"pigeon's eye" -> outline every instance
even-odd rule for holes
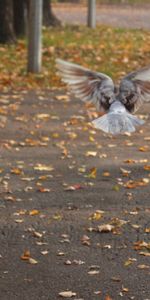
[[[134,94],[132,93],[127,96],[126,97],[127,101],[133,100],[132,99],[134,96]]]

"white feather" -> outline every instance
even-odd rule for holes
[[[145,122],[141,120],[127,112],[127,111],[123,105],[118,101],[115,101],[111,106],[109,112],[103,116],[93,121],[92,122],[95,128],[100,129],[103,131],[114,135],[126,132],[133,132],[135,131],[135,127],[143,124]]]

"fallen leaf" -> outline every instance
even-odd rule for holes
[[[46,250],[42,251],[41,252],[42,255],[46,255],[50,252]]]
[[[145,152],[149,151],[149,147],[147,146],[141,146],[143,147],[139,147],[139,151],[144,152]]]
[[[110,177],[110,173],[107,171],[108,172],[104,172],[103,171],[102,176],[106,177]]]
[[[133,164],[131,163],[136,163],[136,161],[132,159],[128,159],[124,161],[124,163]]]
[[[59,295],[60,296],[64,298],[70,298],[76,296],[76,293],[71,291],[62,291],[64,292],[60,292]]]
[[[145,256],[150,257],[150,252],[143,252],[145,251],[141,252],[143,251],[139,252],[139,254]]]
[[[53,166],[49,165],[46,165],[44,164],[39,163],[35,166],[34,167],[35,170],[44,171],[53,171],[54,170]]]
[[[75,185],[71,185],[64,188],[65,191],[72,191],[79,190],[84,188],[82,185],[78,184],[73,184]]]
[[[33,231],[33,236],[39,238],[40,238],[44,235],[42,233],[35,231]]]
[[[12,174],[18,175],[22,174],[22,170],[18,168],[12,168],[11,171]]]
[[[129,289],[123,286],[122,287],[122,292],[129,292]]]
[[[103,224],[98,226],[97,227],[97,231],[103,233],[105,233],[112,232],[115,227],[114,225],[108,224]]]
[[[97,211],[95,212],[87,219],[92,220],[96,220],[97,221],[101,219],[103,215],[102,214],[101,212]]]
[[[108,295],[107,294],[104,300],[114,300]]]
[[[149,265],[141,264],[137,266],[139,269],[149,269],[150,267]]]
[[[101,295],[102,292],[100,291],[94,291],[94,294],[97,295]]]
[[[34,210],[29,211],[29,215],[32,216],[38,215],[40,213],[39,210],[34,209]]]
[[[70,102],[68,101],[70,101],[68,95],[59,95],[55,96],[56,99],[60,101]]]
[[[29,250],[25,250],[21,257],[22,260],[29,260],[30,256],[31,258],[30,251]]]
[[[87,274],[92,275],[96,275],[100,273],[98,270],[91,270],[87,272],[89,273]]]
[[[150,165],[145,165],[144,168],[144,170],[150,171]]]
[[[90,239],[87,235],[83,235],[83,237],[81,239],[82,244],[86,246],[90,246],[91,245],[90,240]]]
[[[124,177],[130,176],[128,175],[132,172],[123,168],[120,168],[121,171]]]
[[[63,216],[57,213],[54,215],[53,214],[53,219],[57,221],[61,221],[63,217],[61,217]]]
[[[133,261],[131,259],[127,259],[129,260],[125,261],[124,266],[127,267],[132,264],[133,264]]]
[[[47,193],[51,191],[51,189],[42,187],[41,187],[37,190],[42,193]]]
[[[90,173],[88,175],[89,178],[91,178],[95,179],[97,175],[97,168],[93,167],[90,171]]]
[[[30,257],[29,258],[28,260],[30,264],[37,264],[38,262],[38,261]]]
[[[87,157],[92,156],[92,157],[96,157],[97,153],[96,151],[87,151],[86,154]]]

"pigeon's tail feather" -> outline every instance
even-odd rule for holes
[[[100,129],[105,132],[112,134],[118,134],[126,132],[134,132],[135,130],[135,126],[138,126],[143,124],[145,122],[126,112],[121,114],[122,113],[116,113],[112,112],[114,113],[108,113],[101,117],[97,119],[92,122],[95,127],[95,128]]]

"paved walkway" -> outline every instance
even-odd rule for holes
[[[130,6],[124,5],[126,6],[104,5],[100,5],[102,6],[97,6],[97,24],[104,24],[113,26],[117,27],[130,28],[137,28],[150,29],[150,20],[149,15],[150,9],[150,5],[140,6]],[[71,4],[61,5],[60,3],[59,5],[55,5],[54,4],[53,9],[55,13],[61,21],[67,24],[86,24],[87,14],[87,8],[83,6]]]
[[[87,123],[96,116],[92,108],[87,110],[83,103],[67,96],[65,92],[36,92],[28,93],[24,92],[0,96],[0,139],[1,143],[0,154],[0,194],[0,300],[59,300],[68,295],[77,300],[116,300],[123,299],[146,300],[150,299],[150,259],[149,255],[150,215],[149,197],[150,193],[150,125],[149,116],[144,126],[131,136],[127,135],[112,137],[96,131]],[[140,112],[145,119],[149,110],[148,104]]]

